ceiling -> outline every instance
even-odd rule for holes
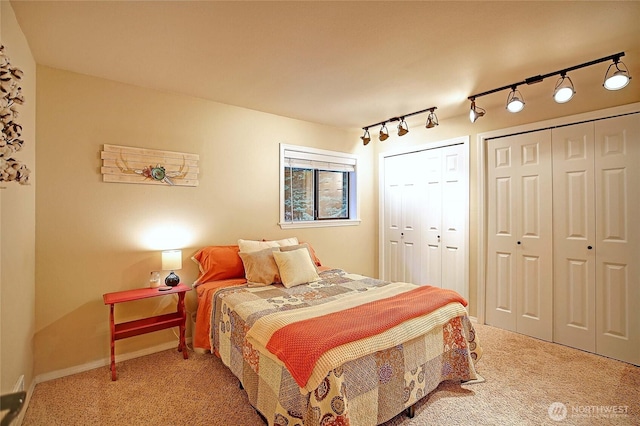
[[[440,120],[468,113],[468,96],[624,51],[623,61],[635,77],[627,90],[640,90],[640,76],[640,1],[576,2],[497,2],[303,1],[296,2],[132,1],[37,1],[11,0],[15,14],[38,64],[149,88],[179,93],[284,116],[343,128],[358,128],[393,117],[435,106]],[[602,90],[601,84],[608,64],[600,64],[570,73],[577,91]],[[557,76],[539,84],[520,88],[526,100],[541,98],[550,99]],[[486,96],[477,101],[484,109],[503,108],[508,92]]]

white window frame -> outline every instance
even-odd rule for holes
[[[360,225],[359,208],[358,185],[357,181],[358,167],[358,159],[356,155],[347,153],[280,143],[280,173],[279,188],[280,192],[279,203],[279,226],[283,229],[310,228],[323,227],[348,226]],[[353,171],[349,171],[349,192],[348,196],[349,210],[349,219],[329,219],[306,221],[285,221],[285,210],[284,206],[285,198],[285,169],[290,163],[291,159],[302,162],[306,162],[311,165],[316,162],[330,163],[339,170],[343,167],[350,169],[353,168]]]

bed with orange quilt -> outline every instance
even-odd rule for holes
[[[379,425],[406,410],[446,380],[465,381],[476,379],[475,363],[481,354],[473,326],[468,318],[465,300],[455,292],[434,287],[383,281],[322,266],[309,244],[298,245],[295,239],[258,243],[239,240],[239,246],[214,246],[202,248],[194,257],[200,268],[200,276],[195,284],[199,302],[194,339],[195,350],[213,352],[232,371],[246,391],[250,402],[270,425]]]

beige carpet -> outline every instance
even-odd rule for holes
[[[479,372],[485,379],[483,383],[468,384],[444,383],[416,406],[416,416],[411,420],[402,414],[388,422],[386,426],[409,425],[640,425],[640,368],[610,359],[486,326],[476,325],[484,353],[477,366]],[[119,379],[112,383],[108,366],[36,385],[22,425],[264,425],[263,421],[248,404],[246,395],[230,372],[213,355],[198,355],[191,352],[189,360],[184,360],[179,352],[171,350],[117,364]],[[562,403],[553,406],[552,417],[548,413],[552,403]]]

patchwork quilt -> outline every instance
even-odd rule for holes
[[[476,378],[474,364],[482,352],[462,302],[453,301],[430,312],[414,317],[372,336],[365,337],[329,350],[317,359],[306,383],[297,382],[281,360],[266,348],[264,330],[270,319],[279,322],[284,317],[320,317],[305,331],[311,336],[320,335],[323,316],[314,312],[341,312],[342,306],[352,307],[363,301],[381,300],[419,287],[408,283],[391,283],[333,269],[319,273],[322,280],[290,288],[277,285],[262,287],[237,286],[219,289],[214,296],[211,320],[211,348],[239,379],[251,403],[264,417],[270,425],[378,425],[390,419],[412,405],[446,380],[466,381]]]

